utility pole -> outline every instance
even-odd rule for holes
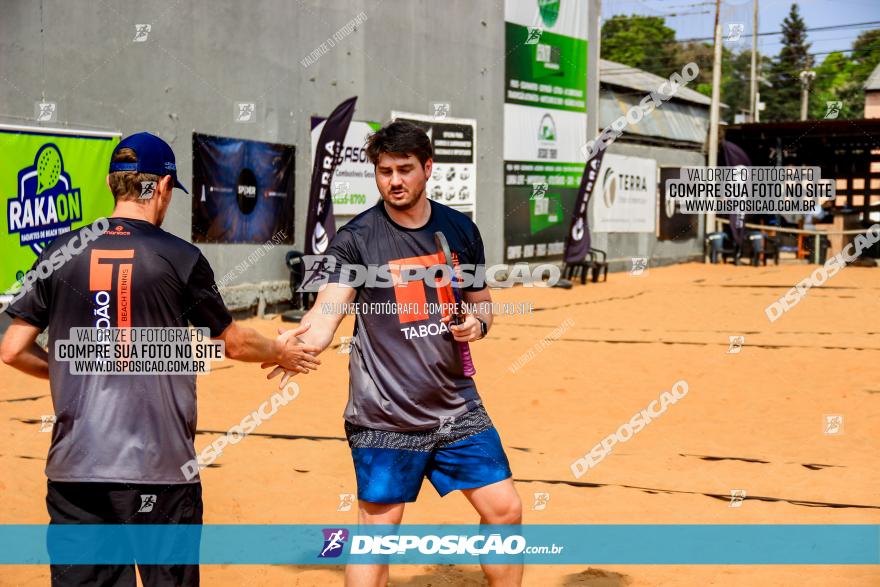
[[[758,0],[753,0],[753,26],[752,43],[751,66],[750,93],[750,122],[757,122],[757,90],[758,82],[757,59],[758,21]]]
[[[601,13],[601,0],[589,0],[587,16],[588,20],[587,37],[588,41],[586,102],[587,106],[587,112],[586,135],[587,141],[595,139],[599,134],[599,123],[600,67],[601,37],[600,23]]]
[[[719,20],[720,14],[721,0],[716,0],[716,6],[714,30],[714,54],[712,78],[712,90],[710,112],[709,143],[708,148],[708,166],[717,166],[718,160],[718,149],[720,106],[720,88],[722,53],[721,26]],[[705,232],[715,232],[715,213],[707,213]]]
[[[801,111],[800,120],[803,121],[807,120],[808,113],[809,91],[810,82],[815,78],[816,74],[815,71],[810,70],[800,71],[799,76],[802,84],[801,101]]]

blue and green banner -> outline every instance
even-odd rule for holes
[[[51,129],[0,126],[0,195],[3,201],[3,229],[0,233],[0,294],[13,294],[20,286],[21,280],[45,247],[57,236],[78,228],[112,212],[114,205],[113,198],[105,182],[112,153],[119,140],[119,134],[104,133],[56,131]]]
[[[23,564],[168,564],[281,564],[293,565],[384,564],[468,564],[485,563],[573,565],[602,564],[701,565],[880,565],[880,526],[876,525],[736,524],[684,525],[438,525],[365,526],[349,525],[167,525],[124,524],[120,525],[0,525],[0,565]]]

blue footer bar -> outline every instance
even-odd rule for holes
[[[509,526],[445,525],[358,526],[293,525],[0,525],[0,564],[274,564],[318,565],[325,564],[474,564],[484,562],[538,564],[843,564],[880,565],[880,525],[533,525]]]

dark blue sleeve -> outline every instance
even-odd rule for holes
[[[51,290],[50,277],[42,278],[38,277],[23,294],[21,290],[13,297],[13,301],[5,312],[13,318],[19,318],[40,329],[44,329],[49,325]],[[35,262],[29,272],[38,275],[37,267],[46,255],[41,255]]]
[[[460,263],[464,264],[473,265],[475,274],[481,276],[485,276],[485,258],[484,247],[480,232],[476,224],[472,224],[473,234],[464,248]],[[476,281],[472,286],[462,288],[466,291],[473,292],[481,291],[486,288],[485,279]]]
[[[325,254],[329,259],[328,283],[339,283],[342,276],[342,265],[364,266],[356,240],[354,230],[343,227],[334,238]]]
[[[215,283],[214,274],[207,259],[200,253],[187,281],[185,293],[185,316],[195,327],[205,327],[209,329],[211,337],[217,337],[232,323],[233,319],[224,302]]]

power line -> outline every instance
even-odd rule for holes
[[[608,68],[602,70],[603,74],[622,75],[639,71],[647,71],[641,68],[622,64],[621,68]],[[812,57],[822,55],[827,55],[833,53],[843,53],[857,51],[852,48],[813,52],[809,52],[804,55]],[[699,66],[701,62],[711,66],[711,55],[697,55],[695,60]],[[861,51],[869,52],[875,49],[880,49],[880,43],[857,49]],[[662,56],[651,55],[646,60],[647,64],[657,63],[657,60],[665,58]],[[772,58],[765,54],[760,54],[761,60],[771,60]],[[731,58],[725,59],[728,63],[739,54],[734,54]],[[674,58],[675,64],[679,63]]]
[[[803,32],[814,32],[873,26],[880,25],[880,21],[866,21],[868,22],[841,24],[843,25],[834,25],[819,27],[805,28]],[[701,38],[675,39],[660,41],[651,41],[637,42],[629,43],[632,45],[651,45],[677,43],[688,43],[704,41],[712,41],[715,37],[703,37]],[[759,37],[782,35],[784,31],[776,31],[774,32],[765,32],[756,34]],[[753,33],[748,33],[744,31],[741,34],[741,38],[751,38]]]
[[[682,13],[669,13],[661,15],[663,18],[673,18],[691,16],[699,15],[704,14],[712,14],[712,11],[707,10],[705,11],[694,12]]]
[[[662,8],[667,9],[689,8],[692,7],[707,6],[714,5],[714,2],[709,1],[700,2],[696,3],[665,6]]]

